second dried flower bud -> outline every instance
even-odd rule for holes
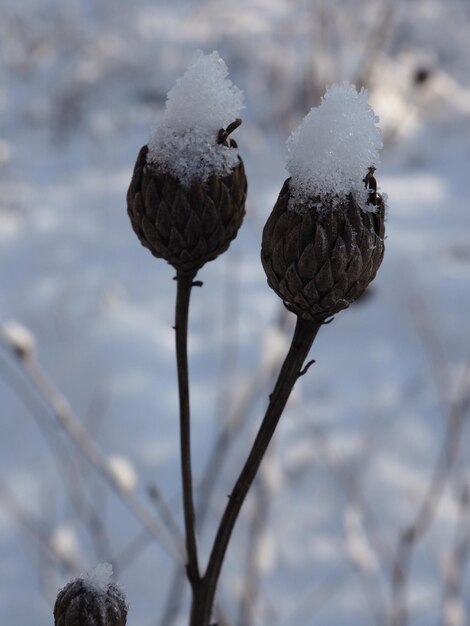
[[[367,102],[367,94],[363,89],[358,92],[352,84],[332,85],[327,91],[319,107],[313,108],[287,142],[287,167],[291,176],[285,183],[264,229],[261,258],[270,285],[282,299],[287,308],[303,319],[321,324],[359,298],[376,275],[384,254],[384,226],[385,208],[382,196],[378,193],[374,173],[382,143],[380,130],[377,126],[378,119]]]
[[[270,286],[282,299],[287,308],[302,318],[320,322],[346,308],[354,301],[360,297],[375,276],[383,258],[384,250],[384,202],[377,193],[375,212],[361,210],[352,194],[344,199],[335,206],[323,211],[309,210],[302,213],[289,209],[291,180],[287,179],[264,229],[261,258]]]

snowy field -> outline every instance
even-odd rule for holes
[[[247,169],[249,188],[245,223],[228,253],[199,272],[204,284],[192,296],[189,343],[193,410],[194,470],[205,522],[200,531],[203,558],[264,409],[276,367],[290,340],[292,321],[267,285],[259,258],[261,231],[285,178],[283,143],[331,82],[347,80],[366,86],[384,132],[382,163],[375,176],[389,203],[385,260],[367,295],[321,330],[311,353],[316,363],[297,385],[260,475],[243,510],[224,567],[217,601],[219,626],[355,626],[371,624],[464,626],[470,622],[469,582],[465,576],[470,540],[470,475],[466,421],[470,399],[470,71],[470,3],[466,0],[398,2],[355,0],[254,0],[163,3],[146,0],[0,0],[0,322],[7,330],[15,319],[34,334],[36,359],[23,365],[2,340],[0,349],[0,624],[51,626],[55,593],[69,578],[99,563],[111,562],[128,598],[130,626],[175,626],[187,623],[187,595],[171,592],[175,564],[168,547],[178,535],[170,516],[181,524],[173,322],[175,287],[173,269],[141,247],[128,222],[125,197],[137,153],[162,113],[167,93],[197,51],[218,50],[245,96],[244,122],[235,135]],[[44,376],[65,398],[90,437],[82,441],[86,459],[57,424],[50,406],[67,413]],[[401,535],[412,526],[415,538],[399,547]],[[233,426],[228,442],[218,437],[230,419]],[[404,597],[409,616],[396,615]],[[205,469],[211,454],[217,471]]]

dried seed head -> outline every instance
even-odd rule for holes
[[[140,241],[156,257],[163,258],[180,272],[195,272],[207,262],[214,259],[228,248],[231,241],[235,238],[244,216],[247,187],[247,181],[242,160],[238,156],[238,165],[229,172],[221,175],[212,175],[205,181],[193,180],[189,186],[182,184],[179,179],[160,169],[156,163],[147,161],[148,147],[144,146],[139,153],[127,197],[128,212],[132,226]],[[227,136],[241,123],[238,119],[226,129],[220,129],[218,136],[218,143],[233,149],[237,144]]]
[[[377,190],[372,167],[364,181],[369,190],[370,211],[360,208],[352,193],[343,198],[312,198],[311,207],[307,210],[298,211],[292,205],[290,179],[286,180],[271,214],[264,228],[261,257],[270,287],[282,298],[286,307],[300,317],[314,321],[320,322],[346,308],[354,301],[359,298],[376,275],[384,254],[384,202]]]
[[[108,580],[103,583],[96,584],[92,577],[87,576],[73,580],[58,593],[54,608],[54,626],[125,626],[128,611],[123,592],[113,583]]]

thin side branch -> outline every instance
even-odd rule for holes
[[[451,626],[456,623],[455,616],[455,607],[461,608],[465,607],[463,586],[470,553],[470,487],[468,481],[465,480],[460,496],[458,517],[454,540],[447,569],[446,577],[444,582],[443,599],[443,608],[441,620],[441,626]],[[463,618],[462,623],[466,616],[462,615]]]
[[[418,544],[426,534],[434,520],[446,486],[457,459],[465,415],[470,405],[470,398],[466,385],[470,364],[467,364],[464,372],[462,388],[459,392],[457,399],[451,406],[447,421],[445,437],[428,488],[414,519],[401,535],[392,572],[392,612],[390,622],[392,626],[404,626],[408,623],[407,596],[407,589],[413,553]]]
[[[231,493],[214,541],[207,569],[203,579],[205,595],[201,604],[199,614],[193,614],[193,620],[190,624],[199,624],[204,625],[209,623],[211,610],[220,573],[232,532],[243,504],[276,428],[291,392],[301,372],[303,364],[309,352],[315,337],[321,325],[298,318],[292,343],[281,370],[273,392],[270,397],[269,405],[247,460]]]

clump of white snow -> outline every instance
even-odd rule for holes
[[[225,128],[237,118],[243,106],[243,93],[228,78],[228,68],[219,53],[215,51],[206,55],[199,52],[182,77],[177,80],[175,85],[168,94],[165,111],[160,122],[154,130],[148,145],[148,162],[156,164],[159,169],[178,178],[183,186],[188,187],[193,180],[204,181],[212,174],[222,175],[229,172],[238,164],[238,149],[217,144],[218,130]]]
[[[103,563],[94,567],[93,569],[86,573],[81,577],[84,583],[88,585],[101,594],[106,592],[112,583],[113,569],[111,564],[107,563]]]
[[[25,358],[32,355],[35,351],[36,343],[34,336],[27,328],[15,320],[11,320],[0,325],[0,335],[10,346],[20,358]]]
[[[351,192],[355,194],[359,203],[366,209],[367,194],[363,180],[370,167],[376,167],[379,162],[379,151],[383,146],[381,132],[377,125],[379,120],[367,101],[367,93],[363,88],[358,92],[354,86],[349,84],[335,84],[328,88],[319,106],[311,109],[300,125],[291,135],[287,142],[287,168],[291,177],[290,188],[292,196],[292,207],[301,210],[312,204],[312,198],[329,201],[333,197],[341,199]]]
[[[137,481],[137,473],[131,462],[126,457],[119,455],[113,455],[108,458],[108,468],[120,489],[125,492],[130,492],[136,487]]]
[[[68,524],[61,524],[53,530],[49,539],[50,546],[57,555],[66,562],[73,563],[80,562],[81,558],[81,549],[75,528]]]

